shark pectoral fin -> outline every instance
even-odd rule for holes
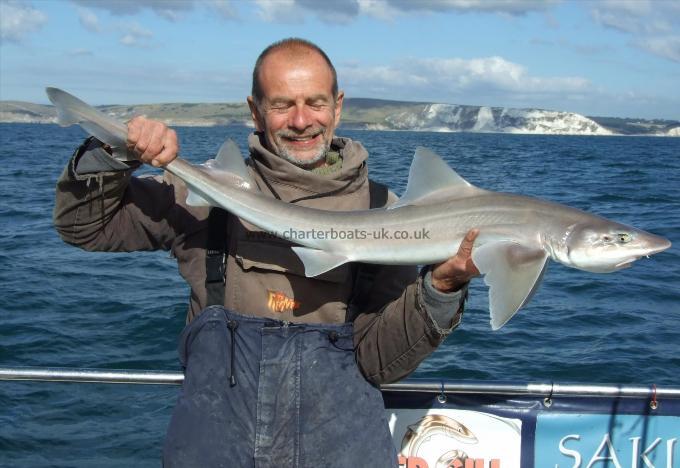
[[[308,277],[315,277],[335,268],[349,261],[347,257],[332,254],[321,250],[297,246],[293,246],[292,249],[300,259],[302,261],[305,268],[305,275]]]
[[[472,255],[473,262],[484,276],[484,281],[489,287],[489,304],[492,330],[496,330],[500,328],[525,304],[529,301],[537,289],[541,281],[547,265],[548,254],[541,249],[531,249],[516,243],[505,241],[488,243],[473,250]]]
[[[200,195],[190,189],[189,188],[186,203],[187,205],[196,207],[207,206],[213,206],[213,204],[208,201]]]

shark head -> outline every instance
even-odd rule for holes
[[[630,267],[633,262],[643,257],[649,256],[667,249],[672,245],[668,239],[626,225],[617,223],[601,218],[593,218],[570,227],[565,237],[567,255],[564,263],[575,268],[596,273],[607,273]]]

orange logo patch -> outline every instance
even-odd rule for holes
[[[299,309],[301,303],[285,295],[284,293],[277,291],[268,290],[268,308],[274,312],[280,313],[289,312]]]

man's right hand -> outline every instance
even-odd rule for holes
[[[160,122],[141,116],[134,118],[128,122],[128,133],[127,140],[128,148],[136,153],[142,162],[158,167],[165,166],[176,158],[179,150],[179,146],[176,132]]]

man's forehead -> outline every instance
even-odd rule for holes
[[[273,99],[276,95],[286,95],[294,91],[303,91],[308,95],[327,93],[332,94],[333,82],[333,75],[325,60],[317,53],[303,55],[292,55],[284,53],[268,55],[259,70],[259,79],[265,94],[270,94],[269,98]]]

